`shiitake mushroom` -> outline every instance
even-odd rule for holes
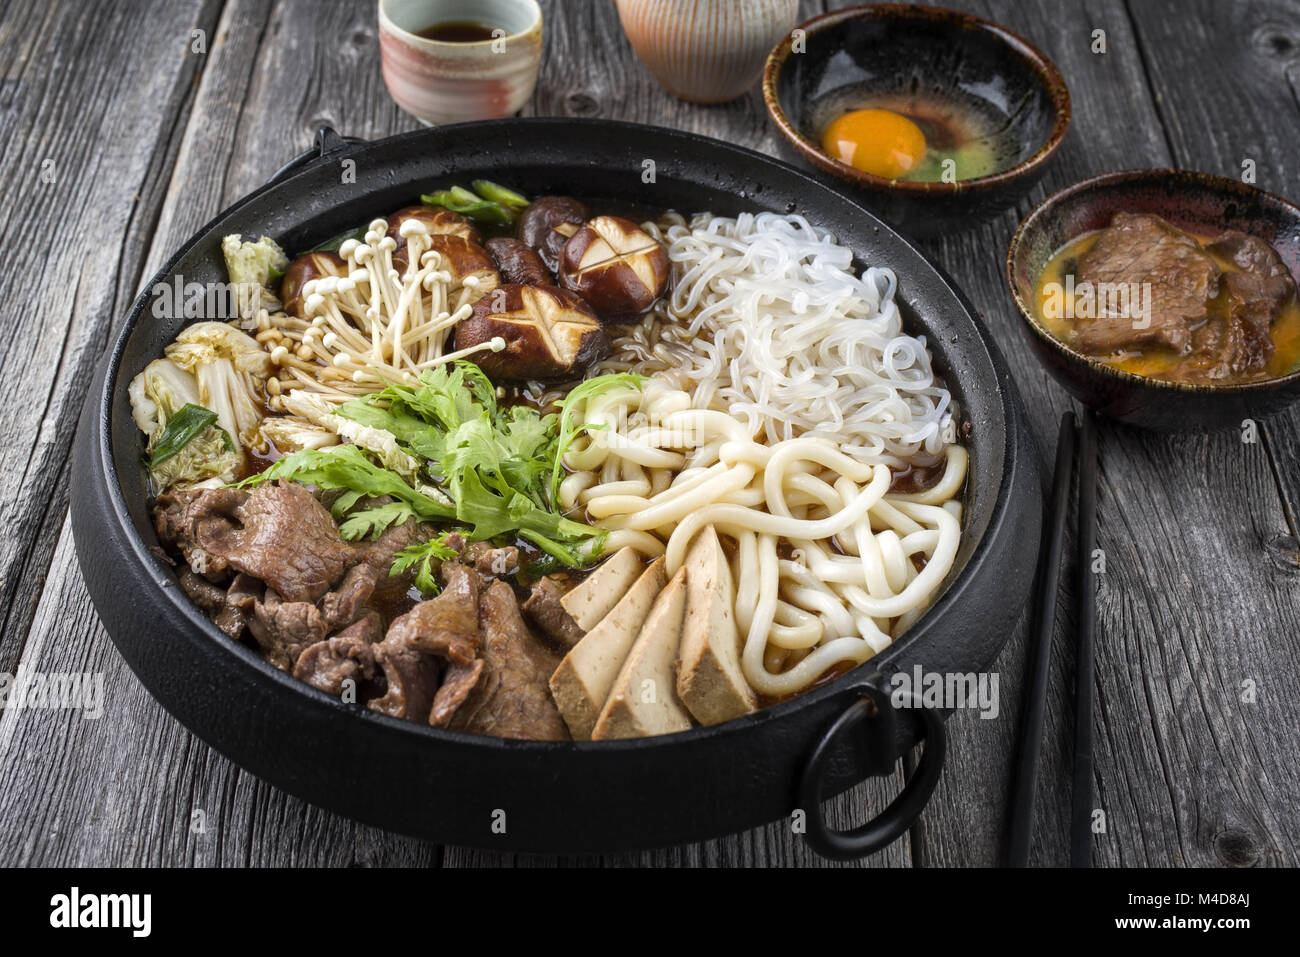
[[[616,216],[597,216],[586,223],[566,242],[560,258],[558,277],[562,286],[579,294],[606,320],[630,317],[645,312],[665,292],[670,274],[670,261],[664,247],[632,221]]]
[[[404,247],[406,240],[400,233],[401,223],[408,219],[416,219],[423,223],[430,235],[454,235],[473,243],[477,244],[481,241],[479,233],[466,217],[450,210],[425,206],[410,206],[397,210],[387,217],[387,233],[395,239],[399,250]]]
[[[502,351],[484,351],[476,355],[475,361],[494,382],[514,382],[576,378],[592,363],[604,357],[609,349],[609,340],[597,315],[579,296],[554,286],[535,286],[507,283],[480,299],[469,317],[457,324],[454,343],[458,350],[489,342],[497,336],[507,343]]]
[[[482,295],[498,287],[501,279],[493,259],[482,246],[453,235],[435,235],[429,237],[429,250],[438,252],[441,256],[440,268],[450,273],[454,283],[464,285],[465,279],[472,276],[477,282],[478,294]],[[399,268],[399,272],[403,270],[404,266]],[[396,266],[396,254],[394,260]]]
[[[505,282],[525,285],[544,286],[555,285],[554,277],[544,264],[536,251],[517,238],[499,237],[487,241],[485,247],[495,262]]]
[[[518,238],[537,252],[547,269],[554,273],[558,268],[560,254],[564,245],[589,217],[589,209],[582,203],[570,196],[543,196],[534,200],[522,214],[518,227]]]

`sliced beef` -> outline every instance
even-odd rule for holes
[[[432,526],[409,520],[402,524],[389,528],[373,542],[362,546],[362,560],[379,572],[377,579],[373,603],[387,606],[405,594],[413,584],[414,572],[409,572],[397,575],[391,575],[392,564],[397,553],[410,545],[426,541],[437,534],[437,530]]]
[[[448,562],[443,569],[448,578],[447,587],[435,598],[421,603],[392,622],[382,642],[375,646],[376,659],[383,669],[388,685],[386,693],[369,704],[375,710],[416,721],[429,721],[446,660],[453,665],[472,666],[479,643],[477,575],[457,563]],[[444,715],[455,709],[469,689],[459,693],[453,685],[439,703]],[[456,672],[456,681],[464,684],[469,680],[463,672]]]
[[[213,618],[218,627],[229,636],[236,639],[240,637],[253,616],[256,602],[262,598],[265,590],[264,583],[254,577],[241,572],[236,575],[226,592],[224,606]]]
[[[291,671],[306,647],[326,639],[328,629],[319,609],[314,603],[284,601],[280,595],[269,588],[264,599],[255,603],[253,616],[248,625],[250,633],[270,663],[284,671]]]
[[[385,622],[383,615],[379,612],[372,610],[332,636],[340,638],[354,638],[364,641],[368,644],[374,644],[380,642],[384,638]]]
[[[181,551],[193,570],[211,580],[230,567],[264,581],[288,601],[315,601],[321,597],[357,559],[357,549],[343,541],[330,514],[303,485],[282,481],[259,486],[252,492],[226,488],[159,497],[155,522],[161,541]]]
[[[1277,282],[1249,275],[1232,273],[1225,276],[1225,284],[1230,300],[1223,364],[1229,374],[1239,376],[1263,370],[1276,351],[1271,328],[1279,313],[1282,304],[1290,294],[1275,297],[1264,291],[1267,283]]]
[[[478,658],[466,663],[453,662],[447,668],[441,684],[435,696],[429,719],[429,724],[437,727],[448,727],[457,710],[461,707],[479,681],[486,666],[483,659]]]
[[[352,567],[346,574],[336,589],[325,594],[319,604],[328,630],[333,631],[346,627],[370,610],[367,605],[374,593],[382,573],[376,566],[363,562]]]
[[[362,683],[375,679],[377,673],[374,648],[369,641],[348,632],[310,645],[300,655],[292,671],[295,677],[329,694],[339,696],[350,688],[356,696]]]
[[[409,545],[426,540],[436,534],[434,528],[411,521],[386,530],[375,542],[354,546],[357,563],[348,570],[341,581],[319,601],[319,605],[328,628],[331,632],[348,626],[372,610],[382,610],[388,615],[399,615],[412,604],[405,596],[412,583],[414,573],[390,574],[396,553]]]
[[[478,616],[481,637],[480,656],[484,662],[484,671],[448,724],[450,728],[509,738],[536,740],[568,740],[568,730],[550,694],[548,680],[558,664],[560,658],[530,632],[524,622],[512,589],[505,582],[495,581],[480,594]]]
[[[179,574],[178,579],[181,588],[195,605],[211,617],[223,610],[226,602],[226,589],[205,579],[187,567]]]
[[[1246,274],[1264,279],[1276,280],[1277,285],[1272,288],[1271,294],[1283,300],[1295,291],[1295,281],[1274,248],[1264,240],[1235,230],[1227,230],[1206,244],[1206,250],[1228,259]]]
[[[422,722],[427,721],[440,680],[442,668],[440,659],[424,653],[401,641],[391,641],[387,638],[372,647],[376,662],[382,669],[387,685],[384,695],[368,701],[368,707],[372,710],[400,718]]]
[[[480,641],[478,615],[478,578],[459,563],[449,562],[444,565],[448,583],[437,597],[420,603],[410,611],[393,621],[384,641],[407,645],[422,652],[464,664],[474,660]]]
[[[331,515],[303,485],[279,480],[259,486],[222,521],[205,524],[199,530],[197,541],[205,550],[228,561],[232,567],[263,580],[289,602],[318,600],[357,559],[356,549],[343,541]],[[208,492],[204,493],[191,508],[202,508]]]
[[[262,593],[261,583],[243,574],[238,574],[227,589],[215,584],[185,568],[178,577],[179,584],[188,597],[228,636],[233,639],[239,638],[252,615],[254,602]]]
[[[1143,328],[1134,327],[1139,316],[1105,317],[1078,320],[1072,343],[1086,353],[1107,353],[1157,345],[1184,352],[1191,348],[1193,328],[1207,319],[1207,303],[1216,292],[1220,270],[1212,257],[1203,250],[1195,238],[1153,215],[1118,212],[1088,252],[1078,258],[1077,279],[1092,285],[1111,284],[1134,288],[1150,283],[1150,322]]]
[[[1237,231],[1226,231],[1207,244],[1207,249],[1229,260],[1243,272],[1225,271],[1222,277],[1219,314],[1196,334],[1192,354],[1178,367],[1182,377],[1210,381],[1246,376],[1263,371],[1276,350],[1271,329],[1283,305],[1295,295],[1295,281],[1275,250],[1265,241]]]
[[[246,501],[247,493],[232,489],[183,489],[165,493],[156,499],[154,514],[155,526],[160,542],[166,547],[180,552],[192,570],[210,581],[219,582],[226,578],[230,566],[224,558],[210,553],[199,544],[203,530],[213,524],[220,525],[233,520],[238,508]]]
[[[515,574],[519,569],[519,552],[516,546],[495,547],[488,542],[469,542],[457,532],[447,537],[446,545],[458,553],[460,563],[471,567],[486,579]]]
[[[536,628],[559,649],[566,651],[579,642],[585,633],[564,608],[561,601],[566,589],[553,578],[545,577],[534,585],[530,596],[523,604],[522,611],[531,624]]]

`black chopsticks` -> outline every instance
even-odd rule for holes
[[[1084,415],[1080,424],[1079,437],[1076,591],[1076,626],[1075,733],[1071,820],[1071,866],[1079,868],[1091,867],[1094,763],[1093,746],[1094,710],[1094,637],[1096,621],[1096,518],[1097,444],[1094,415],[1090,412]]]
[[[1075,452],[1075,418],[1072,411],[1062,415],[1058,437],[1053,489],[1038,570],[1028,689],[1021,717],[1021,731],[1012,789],[1010,832],[1007,861],[1011,867],[1027,866],[1034,813],[1035,793],[1052,638],[1070,491],[1073,479]]]
[[[1076,433],[1076,417],[1072,411],[1062,415],[1058,436],[1054,477],[1037,578],[1027,691],[1022,713],[1017,754],[1013,774],[1007,865],[1015,867],[1027,867],[1033,826],[1036,786],[1057,599],[1060,583],[1065,536],[1077,463],[1079,485],[1076,566],[1076,701],[1070,842],[1072,867],[1090,867],[1092,844],[1094,679],[1096,504],[1097,446],[1094,414],[1085,413]]]

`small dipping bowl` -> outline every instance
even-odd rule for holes
[[[989,21],[965,13],[916,5],[884,4],[844,9],[816,17],[800,25],[770,52],[764,73],[763,93],[767,111],[794,153],[821,170],[858,187],[862,201],[885,219],[914,235],[926,236],[968,227],[1014,204],[1039,179],[1070,125],[1070,101],[1065,82],[1052,62],[1024,39]],[[954,169],[955,182],[892,179],[864,172],[825,153],[821,134],[833,120],[852,109],[886,108],[954,136],[961,142],[977,140],[982,157],[978,176]],[[946,156],[949,143],[926,144]]]
[[[1116,212],[1153,214],[1186,231],[1201,235],[1213,235],[1232,228],[1270,243],[1295,278],[1300,276],[1300,208],[1282,198],[1236,180],[1192,171],[1151,169],[1110,173],[1080,182],[1047,198],[1020,225],[1008,250],[1006,273],[1010,291],[1024,321],[1024,329],[1036,353],[1053,377],[1076,399],[1113,419],[1152,429],[1204,431],[1241,428],[1245,419],[1256,419],[1280,411],[1300,399],[1300,370],[1278,377],[1243,383],[1218,384],[1178,383],[1134,374],[1072,349],[1044,328],[1036,308],[1036,288],[1044,268],[1062,247],[1087,234],[1108,227]]]
[[[396,104],[428,126],[507,117],[521,109],[530,99],[535,89],[542,48],[542,12],[536,0],[379,0],[378,11],[382,76]],[[468,22],[494,27],[499,35],[477,42],[445,42],[418,35],[433,25]]]

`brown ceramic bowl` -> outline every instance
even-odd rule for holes
[[[960,12],[916,5],[882,4],[833,11],[803,23],[771,51],[764,72],[763,93],[768,113],[793,151],[813,166],[858,188],[861,200],[879,215],[914,235],[929,235],[972,225],[1013,205],[1038,179],[1068,131],[1071,103],[1065,82],[1054,64],[1027,41],[994,23]],[[949,182],[893,180],[863,172],[824,153],[819,142],[826,125],[843,112],[863,106],[925,101],[944,104],[994,130],[995,173]]]
[[[1030,342],[1050,373],[1078,400],[1112,418],[1142,427],[1201,431],[1241,427],[1243,421],[1275,413],[1300,399],[1300,369],[1279,377],[1248,383],[1216,385],[1175,383],[1126,372],[1075,351],[1053,336],[1042,324],[1034,307],[1035,287],[1045,265],[1066,244],[1086,234],[1107,227],[1117,211],[1155,214],[1179,228],[1202,235],[1233,229],[1261,238],[1271,244],[1294,276],[1300,276],[1300,208],[1285,199],[1235,180],[1192,171],[1150,169],[1108,173],[1076,184],[1049,197],[1023,221],[1012,240],[1007,257],[1007,280]]]

